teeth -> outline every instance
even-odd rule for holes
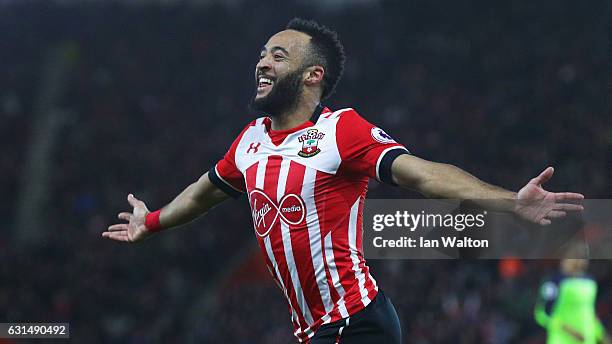
[[[259,80],[259,83],[262,84],[262,83],[267,84],[272,84],[272,81],[270,79],[261,77]]]

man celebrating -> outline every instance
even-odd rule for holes
[[[369,178],[418,191],[428,197],[460,199],[496,199],[487,206],[497,210],[514,212],[522,218],[545,225],[569,211],[582,210],[581,206],[570,202],[584,198],[580,194],[547,192],[540,186],[554,174],[550,166],[516,193],[490,185],[453,166],[428,161],[415,157],[382,130],[366,121],[353,109],[331,110],[320,103],[333,92],[342,75],[345,57],[343,48],[335,32],[312,21],[293,19],[285,30],[273,35],[263,47],[255,69],[256,91],[251,107],[268,115],[253,121],[244,128],[223,158],[209,171],[160,210],[149,212],[144,203],[130,194],[127,198],[134,211],[120,213],[119,218],[128,222],[110,226],[102,236],[119,241],[137,242],[161,230],[187,223],[227,198],[246,194],[250,203],[256,236],[267,267],[288,301],[297,340],[314,344],[333,343],[401,343],[401,334],[399,321],[392,304],[379,289],[362,255],[362,212]]]

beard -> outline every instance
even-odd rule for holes
[[[250,104],[250,108],[255,111],[260,111],[268,114],[274,118],[295,108],[303,90],[302,74],[305,69],[301,68],[300,69],[276,80],[271,91],[265,96],[261,98],[256,98],[256,93],[253,97]]]

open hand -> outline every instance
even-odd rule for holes
[[[584,198],[583,194],[570,192],[563,192],[555,193],[544,190],[541,185],[551,178],[554,172],[554,167],[548,167],[539,175],[528,182],[517,194],[517,203],[515,207],[515,212],[521,217],[529,221],[543,225],[550,225],[552,219],[564,217],[568,211],[582,211],[583,207],[580,203]]]
[[[127,221],[129,223],[124,223],[114,224],[108,227],[107,231],[103,232],[102,236],[116,241],[135,242],[143,240],[151,234],[149,230],[145,226],[145,218],[149,211],[144,202],[137,199],[130,193],[127,198],[128,202],[133,208],[132,213],[126,212],[122,212],[117,215],[119,219]]]

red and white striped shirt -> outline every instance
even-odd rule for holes
[[[307,342],[321,325],[348,317],[365,308],[374,298],[378,291],[377,283],[370,273],[363,256],[362,243],[362,212],[369,178],[391,179],[380,174],[390,172],[383,170],[383,165],[389,165],[396,156],[407,153],[406,149],[388,136],[385,132],[366,121],[352,108],[333,111],[319,106],[312,119],[293,129],[280,131],[271,130],[271,120],[266,117],[254,120],[240,134],[224,157],[209,173],[211,181],[231,195],[247,194],[251,208],[255,232],[263,256],[270,272],[287,299],[296,336],[300,342]]]

